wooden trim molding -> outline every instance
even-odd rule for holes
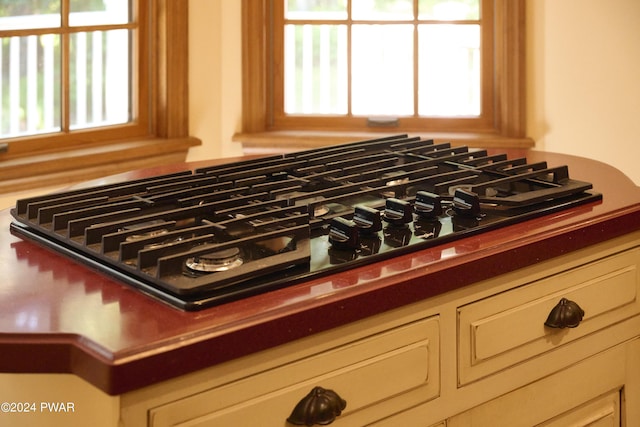
[[[268,0],[242,0],[242,89],[242,124],[243,132],[253,133],[266,131],[267,127],[267,80],[270,70],[267,62],[268,36],[268,26],[270,22],[269,15]]]
[[[243,108],[242,131],[234,135],[234,140],[242,143],[246,152],[275,151],[309,147],[358,140],[365,136],[379,136],[380,132],[405,133],[403,129],[382,129],[369,132],[357,131],[323,131],[316,129],[272,129],[269,111],[270,95],[268,82],[272,71],[269,60],[270,38],[270,0],[242,0],[243,58],[242,68],[243,76]],[[526,136],[525,11],[525,0],[494,0],[495,35],[493,48],[495,76],[495,118],[492,129],[488,131],[470,130],[466,132],[456,129],[426,135],[472,146],[525,148],[534,146],[534,141]],[[410,133],[421,133],[420,129],[411,129]]]
[[[403,132],[338,132],[289,130],[291,131],[272,131],[245,133],[239,133],[233,136],[236,141],[242,142],[244,154],[250,155],[271,154],[309,149],[331,145],[360,141],[398,134]],[[420,136],[426,139],[433,139],[436,143],[447,142],[454,146],[465,146],[477,148],[504,148],[525,149],[534,147],[534,142],[531,138],[521,137],[511,137],[503,135],[466,132],[411,132],[410,136]]]
[[[18,158],[0,162],[0,194],[12,193],[40,187],[61,186],[138,169],[142,169],[185,161],[188,148],[201,144],[198,139],[187,137],[171,139],[160,138],[126,141],[104,145],[94,146],[57,153],[51,153]]]
[[[525,137],[526,133],[526,54],[525,50],[526,42],[525,11],[526,5],[524,0],[494,0],[496,5],[495,23],[496,27],[495,47],[497,94],[497,103],[496,107],[498,120],[496,127],[498,133],[505,136],[518,138]]]
[[[157,108],[156,135],[160,137],[171,138],[184,137],[188,135],[188,113],[189,109],[188,90],[188,2],[181,0],[157,0],[152,2],[154,8],[156,25],[154,27],[157,53],[154,57],[157,62],[156,91],[156,102],[152,104]]]

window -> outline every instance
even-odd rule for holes
[[[379,131],[399,133],[410,132],[451,136],[465,140],[476,139],[480,145],[529,146],[532,142],[524,136],[524,0],[388,0],[366,1],[340,0],[243,0],[244,58],[243,133],[235,138],[247,142],[267,140],[269,133],[275,133],[276,138],[301,138],[306,130],[320,139],[351,133],[357,135]]]
[[[4,138],[49,133],[65,133],[105,126],[137,123],[144,127],[148,118],[140,113],[146,111],[146,100],[143,93],[134,93],[129,76],[147,76],[136,71],[147,62],[141,57],[133,58],[132,41],[139,39],[145,45],[147,35],[139,20],[133,20],[131,5],[126,1],[72,1],[66,2],[11,2],[0,6],[0,28],[4,29],[0,51],[2,66],[0,70],[0,90],[4,94],[0,114],[0,137]],[[132,105],[142,106],[133,111]],[[146,87],[145,80],[138,87]]]
[[[187,136],[187,2],[180,0],[153,1],[149,0],[44,0],[26,1],[0,0],[0,169],[0,193],[5,188],[16,189],[32,186],[27,181],[30,176],[44,174],[60,182],[70,181],[184,159],[187,149],[199,142]]]
[[[333,117],[334,126],[397,126],[401,120],[414,127],[425,121],[424,126],[435,127],[439,117],[457,118],[492,119],[492,63],[488,55],[480,55],[480,43],[492,45],[492,9],[486,1],[480,14],[480,0],[437,1],[391,0],[374,2],[337,0],[331,1],[286,0],[273,3],[274,69],[280,69],[282,78],[274,77],[274,127],[292,125],[301,116],[317,116],[316,120],[325,122],[326,116]]]

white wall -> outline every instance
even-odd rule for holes
[[[640,185],[640,169],[637,165],[640,154],[640,0],[527,0],[528,135],[536,139],[536,149],[574,154],[601,160],[616,166]],[[203,140],[203,146],[190,151],[189,160],[234,156],[241,153],[239,145],[230,141],[233,133],[240,129],[241,111],[241,57],[240,0],[190,0],[190,132]]]
[[[191,135],[201,138],[203,145],[189,151],[188,161],[241,155],[241,146],[231,141],[233,134],[241,130],[241,27],[241,2],[237,0],[190,0],[189,7],[189,110],[190,115],[189,126]]]
[[[620,169],[640,185],[640,68],[640,0],[527,0],[528,94],[528,134],[536,140],[537,149],[575,154],[604,161]]]

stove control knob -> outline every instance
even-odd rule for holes
[[[357,249],[359,246],[359,241],[358,230],[354,222],[341,217],[336,217],[331,220],[330,225],[328,239],[331,244],[332,245],[337,248],[352,249]]]
[[[364,206],[356,206],[353,218],[353,221],[362,233],[376,233],[382,229],[382,224],[380,212],[379,210],[370,207]]]
[[[392,225],[404,225],[413,222],[413,210],[411,204],[406,201],[394,198],[386,199],[386,204],[383,216],[385,221]]]
[[[467,190],[457,189],[454,194],[453,203],[453,210],[459,215],[469,217],[477,217],[481,215],[480,201],[477,194]]]
[[[417,192],[414,207],[414,211],[420,218],[427,219],[434,219],[441,215],[442,215],[443,210],[440,196],[436,194],[424,191]]]

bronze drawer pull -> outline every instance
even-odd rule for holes
[[[553,328],[574,328],[578,326],[582,320],[585,313],[579,305],[573,301],[563,298],[562,298],[556,306],[551,310],[544,325]]]
[[[342,399],[339,395],[332,390],[325,389],[321,387],[314,387],[296,406],[287,420],[290,424],[311,426],[315,424],[326,425],[332,423],[336,417],[340,415],[346,406],[346,401]]]

